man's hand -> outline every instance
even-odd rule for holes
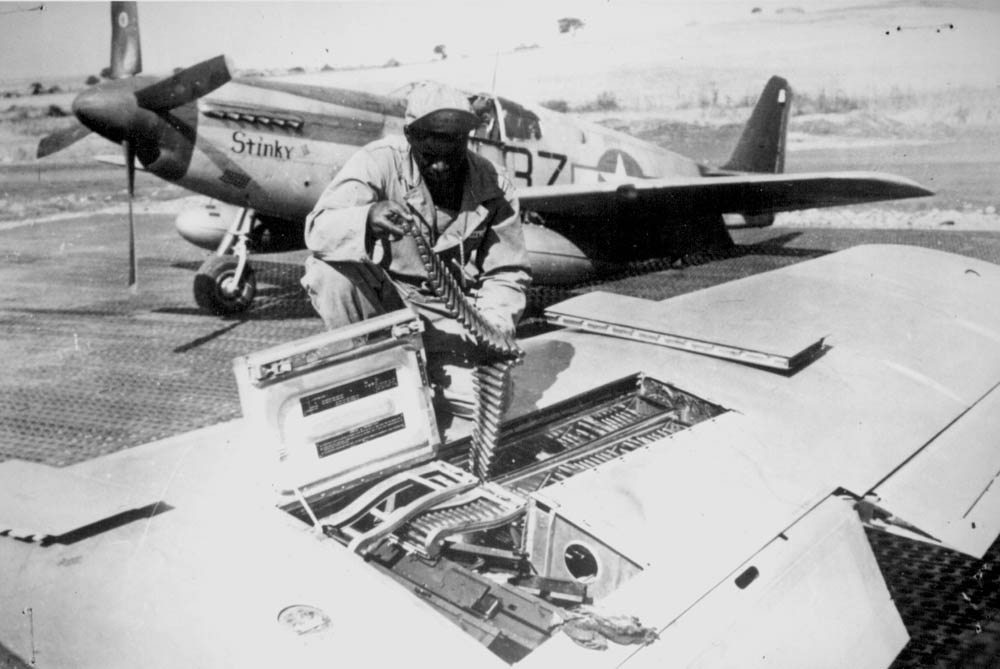
[[[398,224],[398,219],[404,219],[412,222],[412,216],[402,204],[388,200],[384,200],[375,203],[370,207],[367,218],[367,229],[372,236],[377,239],[388,239],[393,242],[402,238],[404,231]]]
[[[501,334],[509,338],[513,338],[516,331],[516,327],[509,315],[493,310],[481,310],[480,314],[484,321],[485,321]]]

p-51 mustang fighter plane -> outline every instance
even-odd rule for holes
[[[142,70],[136,7],[133,2],[112,2],[112,79],[79,94],[72,106],[79,123],[42,139],[37,156],[52,154],[93,131],[123,146],[131,203],[136,157],[148,172],[237,208],[210,206],[178,215],[176,228],[185,240],[217,253],[203,264],[195,278],[194,293],[198,305],[220,314],[241,312],[252,304],[256,284],[248,254],[303,248],[302,223],[323,189],[358,147],[385,135],[402,132],[404,100],[347,90],[260,79],[233,79],[222,55],[188,68],[164,80],[137,75]],[[729,161],[718,170],[620,132],[491,94],[471,96],[484,124],[472,133],[470,147],[506,169],[514,180],[527,222],[525,233],[536,284],[572,284],[637,260],[675,255],[730,241],[722,214],[739,214],[746,226],[767,226],[777,212],[930,195],[929,191],[904,177],[864,172],[783,174],[791,89],[783,78],[769,80]],[[130,211],[130,284],[135,282],[134,228]]]

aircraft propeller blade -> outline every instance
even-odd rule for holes
[[[133,209],[135,170],[135,146],[127,139],[122,142],[125,158],[127,174],[128,208],[129,240],[129,272],[128,285],[135,292],[137,284],[137,265],[135,247],[135,237]]]
[[[39,143],[36,154],[37,158],[42,158],[68,147],[92,132],[89,128],[74,120],[73,125],[45,136]]]
[[[112,43],[111,49],[110,79],[119,79],[134,76],[142,71],[142,65],[140,39],[138,21],[137,2],[112,1],[111,8]]]
[[[219,88],[231,79],[231,70],[229,59],[224,55],[220,55],[187,68],[167,78],[136,91],[135,97],[139,107],[156,112],[165,112],[193,101]]]

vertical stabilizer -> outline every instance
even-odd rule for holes
[[[759,99],[732,155],[723,168],[727,170],[762,173],[782,173],[784,168],[787,121],[791,104],[792,91],[786,79],[774,76],[767,83]]]
[[[110,74],[111,79],[118,79],[136,74],[142,71],[141,54],[138,21],[137,2],[111,2],[112,38]]]

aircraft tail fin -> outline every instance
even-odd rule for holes
[[[112,35],[110,73],[111,79],[118,79],[137,74],[142,71],[142,67],[137,6],[137,2],[122,2],[116,1],[111,3]]]
[[[792,90],[785,78],[773,76],[767,83],[759,99],[732,155],[722,169],[743,172],[768,173],[781,173],[784,169],[787,122],[791,106]]]

